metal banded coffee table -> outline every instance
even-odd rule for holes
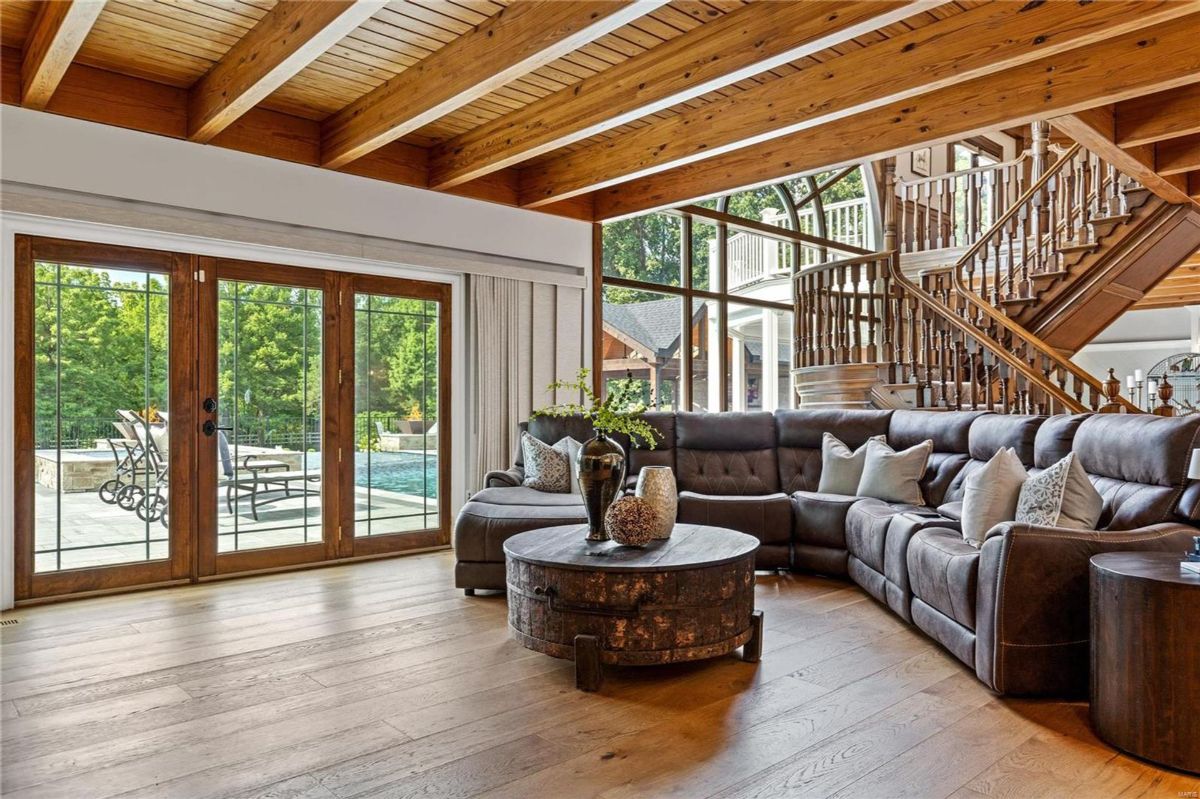
[[[530,649],[575,662],[577,688],[587,691],[598,690],[603,680],[602,665],[656,665],[716,657],[743,647],[743,659],[755,663],[762,653],[762,613],[754,609],[754,555],[759,543],[754,537],[724,528],[677,524],[670,539],[655,541],[643,548],[624,547],[612,542],[586,542],[586,525],[571,525],[538,529],[513,536],[505,542],[509,621],[514,637]]]

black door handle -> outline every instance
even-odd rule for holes
[[[202,425],[201,429],[204,435],[211,437],[216,431],[217,427],[215,422],[211,420],[206,420]]]

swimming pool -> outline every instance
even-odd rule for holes
[[[438,463],[436,451],[426,455],[406,452],[356,452],[355,480],[356,486],[367,487],[429,498],[437,498],[438,472]]]

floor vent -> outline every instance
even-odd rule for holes
[[[19,624],[19,619],[4,619],[0,620],[0,626],[10,626]]]

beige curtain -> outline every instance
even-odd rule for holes
[[[490,470],[510,467],[517,445],[517,426],[534,409],[576,397],[549,395],[544,388],[554,380],[573,378],[584,361],[583,333],[584,289],[488,276],[472,275],[469,288],[471,324],[470,339],[473,406],[471,410],[474,460],[470,489],[482,488],[483,475]]]

